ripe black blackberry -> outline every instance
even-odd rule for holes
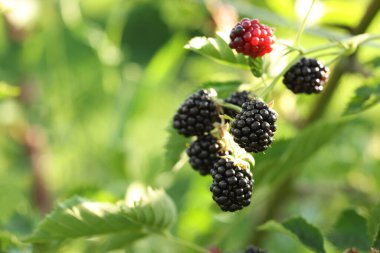
[[[198,171],[202,175],[206,175],[210,174],[210,171],[221,156],[228,154],[228,151],[224,150],[224,148],[220,142],[213,135],[209,134],[209,135],[200,136],[187,148],[186,152],[189,158],[189,162],[194,169]]]
[[[245,253],[265,253],[267,252],[255,246],[252,245],[248,247],[244,252]]]
[[[323,89],[323,87],[327,81],[328,77],[328,67],[325,66],[320,62],[315,59],[309,58],[302,58],[287,71],[284,76],[283,81],[287,88],[291,90],[294,94],[300,93],[304,93],[308,94],[315,93],[320,93]]]
[[[231,133],[234,137],[235,142],[241,147],[245,149],[248,152],[253,152],[257,153],[265,150],[269,147],[272,142],[272,138],[276,130],[276,126],[277,114],[274,110],[269,108],[263,101],[256,99],[251,101],[247,102],[242,105],[242,111],[236,115],[235,119],[232,124]]]
[[[184,103],[180,106],[175,115],[173,121],[173,127],[178,130],[179,133],[187,137],[192,136],[198,136],[203,135],[213,129],[213,123],[219,120],[217,109],[215,104],[211,98],[210,92],[205,90],[201,90],[191,95],[191,96],[186,99]]]
[[[230,103],[241,107],[244,103],[249,101],[252,99],[248,96],[250,96],[250,93],[247,91],[242,91],[240,92],[236,92],[232,93],[229,97],[224,100],[224,102]],[[237,113],[236,111],[231,109],[226,108],[222,110],[225,114],[233,118],[237,115]]]
[[[241,166],[234,164],[233,161],[226,158],[220,158],[211,171],[213,181],[210,187],[214,201],[218,204],[221,210],[233,212],[241,209],[249,205],[251,201],[253,179],[252,181],[252,175],[249,169],[242,168]]]

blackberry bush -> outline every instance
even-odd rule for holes
[[[243,148],[248,152],[253,152],[257,153],[265,150],[269,147],[272,142],[272,138],[276,130],[276,126],[277,114],[274,110],[270,109],[263,101],[256,99],[251,101],[244,103],[242,107],[242,111],[238,114],[232,124],[231,133],[234,137],[234,140]]]
[[[243,168],[243,165],[234,164],[234,161],[226,158],[220,158],[211,170],[213,181],[210,187],[210,191],[212,192],[212,197],[214,201],[218,204],[222,211],[226,211],[233,212],[241,209],[247,206],[251,203],[252,187],[253,182],[252,175],[249,169]]]
[[[189,162],[194,169],[198,171],[202,175],[206,175],[210,174],[211,169],[218,160],[220,156],[227,155],[228,151],[227,152],[219,140],[210,134],[208,135],[200,136],[187,148],[186,152],[189,158]]]
[[[231,30],[230,35],[231,42],[229,43],[230,48],[234,49],[239,53],[249,56],[253,58],[260,57],[272,51],[272,46],[275,40],[272,29],[265,25],[261,24],[258,19],[251,20],[247,18],[244,18]]]
[[[213,125],[214,122],[218,121],[218,114],[217,109],[215,104],[212,100],[210,92],[206,90],[201,90],[191,95],[191,96],[186,99],[184,103],[180,106],[175,115],[173,121],[173,127],[181,134],[187,137],[192,136],[200,136],[210,131],[214,128]]]
[[[249,101],[252,99],[248,96],[250,96],[250,93],[247,91],[242,91],[240,92],[236,92],[232,93],[229,97],[224,100],[224,102],[230,103],[241,107],[244,103]],[[237,113],[236,111],[231,109],[225,108],[223,110],[225,114],[233,118],[237,115]]]
[[[287,71],[284,76],[283,81],[287,88],[291,90],[294,94],[301,93],[311,94],[314,93],[320,93],[323,89],[324,86],[327,81],[328,77],[328,68],[319,61],[315,59],[311,58],[302,58]]]

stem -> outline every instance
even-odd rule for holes
[[[259,95],[259,97],[264,97],[268,95],[269,93],[274,87],[280,78],[285,74],[289,67],[295,64],[301,57],[301,55],[297,55],[292,61],[291,60],[288,64],[281,72],[281,73],[276,76],[272,81]]]
[[[297,49],[300,45],[301,39],[301,37],[305,28],[308,17],[311,12],[312,9],[316,1],[317,0],[312,0],[312,1],[308,10],[304,18],[299,30],[298,31],[296,38],[296,47]]]
[[[240,109],[242,108],[238,106],[230,103],[227,103],[220,99],[218,99],[214,101],[219,105],[219,106],[234,110],[240,113],[242,109]]]
[[[177,237],[176,237],[169,233],[164,233],[163,235],[168,239],[173,242],[179,245],[186,247],[190,249],[194,252],[207,253],[209,253],[210,252],[206,249],[202,247],[192,243],[188,241],[183,240]]]

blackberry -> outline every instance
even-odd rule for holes
[[[272,46],[275,40],[272,29],[265,25],[261,24],[258,19],[251,20],[247,18],[244,18],[231,30],[230,35],[231,42],[229,43],[230,48],[234,49],[239,53],[249,56],[253,58],[260,57],[272,51]]]
[[[248,96],[251,94],[247,91],[243,91],[239,92],[235,92],[223,101],[229,103],[230,103],[241,107],[244,103],[249,101],[252,99]],[[236,111],[231,109],[225,108],[223,110],[225,114],[233,118],[237,115],[237,113]]]
[[[241,209],[249,205],[251,201],[253,179],[252,181],[252,175],[249,169],[245,169],[238,165],[235,165],[233,161],[225,158],[220,158],[211,170],[213,181],[210,187],[210,190],[212,193],[213,200],[218,204],[221,210],[233,212]]]
[[[294,94],[300,93],[304,93],[308,94],[315,93],[320,93],[323,89],[323,87],[327,81],[328,77],[328,67],[324,66],[323,64],[315,59],[309,58],[302,58],[287,71],[284,75],[283,82],[289,90],[290,89]]]
[[[267,252],[255,246],[252,245],[248,247],[244,252],[245,253],[265,253]]]
[[[192,136],[198,136],[203,135],[213,129],[213,123],[219,120],[217,109],[215,104],[212,100],[209,92],[205,90],[201,90],[189,96],[179,108],[176,113],[173,120],[173,127],[178,130],[179,133],[187,137]]]
[[[274,110],[269,108],[263,101],[256,99],[251,101],[247,102],[242,105],[242,111],[236,116],[231,128],[231,133],[234,137],[235,142],[241,147],[245,149],[248,152],[253,152],[257,153],[266,150],[272,142],[272,138],[276,130],[276,126],[277,114]]]
[[[196,141],[191,144],[186,151],[189,158],[189,162],[194,169],[198,171],[201,175],[205,175],[210,174],[211,169],[221,156],[228,154],[228,151],[223,150],[221,143],[213,136],[210,133],[209,135],[199,136]]]

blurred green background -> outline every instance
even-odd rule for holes
[[[165,145],[172,116],[184,99],[206,81],[253,80],[250,73],[214,62],[184,49],[184,45],[194,36],[214,36],[216,29],[230,28],[241,17],[257,18],[274,28],[277,38],[292,41],[310,2],[288,0],[248,1],[186,0],[182,1],[164,0],[58,0],[54,1],[22,0],[1,0],[2,16],[0,20],[0,81],[20,88],[20,96],[0,100],[0,229],[21,236],[28,234],[56,202],[77,195],[100,201],[115,201],[124,197],[127,186],[139,184],[165,188],[176,204],[179,216],[173,231],[178,237],[206,247],[217,246],[225,252],[240,252],[249,244],[257,241],[257,226],[264,221],[273,180],[260,181],[269,170],[282,171],[277,165],[278,154],[286,150],[286,140],[295,137],[300,131],[293,122],[309,114],[317,96],[294,96],[279,83],[271,96],[279,113],[278,132],[272,148],[266,154],[257,156],[257,163],[253,171],[255,180],[253,201],[250,207],[236,214],[221,213],[213,202],[209,190],[211,178],[201,177],[186,164],[179,170],[174,170],[165,162]],[[302,215],[325,231],[329,230],[341,210],[352,206],[364,214],[380,199],[380,107],[375,107],[357,116],[333,135],[323,147],[296,165],[291,195],[286,201],[276,208],[276,219]],[[303,47],[308,48],[349,34],[345,26],[357,26],[370,0],[326,0],[317,2],[307,24],[314,29],[307,29],[302,40]],[[344,75],[323,119],[335,119],[341,115],[356,88],[368,82],[379,82],[379,43],[361,48],[357,57],[364,65],[362,73],[355,72]],[[257,242],[269,252],[310,252],[283,234],[272,233]],[[126,252],[187,252],[159,238],[150,237],[131,246]],[[84,240],[63,247],[62,252],[88,252]],[[367,32],[380,32],[380,14],[372,22]]]

